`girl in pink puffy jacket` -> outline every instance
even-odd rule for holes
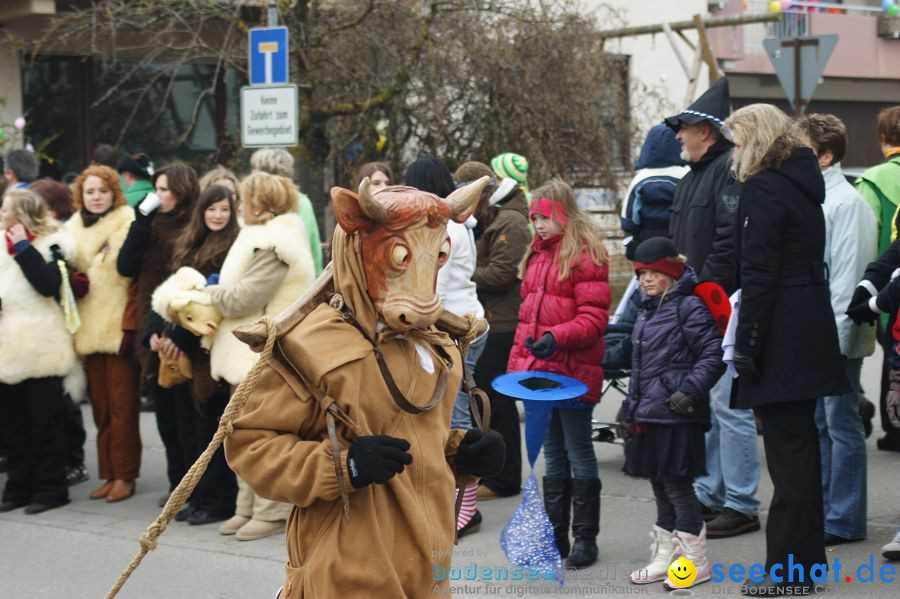
[[[544,446],[545,470],[543,485],[545,507],[552,523],[558,548],[563,556],[568,556],[566,568],[586,568],[597,560],[596,539],[599,529],[600,480],[591,435],[591,410],[599,399],[603,376],[601,365],[604,351],[603,336],[607,325],[610,300],[607,256],[598,232],[577,206],[572,188],[561,180],[554,179],[533,192],[529,215],[538,234],[520,264],[522,302],[518,314],[518,323],[507,371],[550,371],[577,379],[589,387],[585,396],[556,404],[553,410]],[[570,513],[574,540],[570,554],[569,535]]]

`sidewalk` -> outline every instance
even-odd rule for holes
[[[160,512],[156,502],[166,489],[164,457],[152,414],[141,414],[141,432],[144,443],[143,467],[135,498],[116,504],[88,500],[88,493],[99,484],[96,478],[95,433],[89,408],[83,407],[89,436],[86,448],[91,480],[71,488],[72,504],[31,517],[18,510],[0,515],[0,599],[58,598],[63,599],[101,599],[139,549],[138,537]],[[601,514],[600,561],[595,567],[571,575],[562,590],[546,581],[515,581],[485,582],[487,571],[515,576],[515,567],[507,562],[499,546],[500,531],[518,505],[521,497],[493,500],[479,505],[485,519],[480,531],[465,538],[454,549],[452,593],[454,597],[628,597],[636,595],[667,595],[661,583],[637,587],[626,583],[629,572],[645,564],[649,553],[648,533],[656,514],[650,486],[646,481],[631,479],[621,473],[623,459],[621,447],[596,443],[603,488]],[[246,543],[217,534],[217,525],[195,527],[173,521],[160,539],[158,550],[150,553],[119,594],[119,598],[273,598],[282,582],[285,553],[280,536]],[[875,442],[879,427],[876,417],[875,432],[867,441],[869,460],[868,540],[834,547],[826,552],[830,563],[837,557],[841,563],[840,583],[831,571],[822,594],[838,597],[900,597],[900,563],[895,563],[897,581],[890,585],[878,581],[878,570],[885,562],[880,556],[880,547],[892,537],[900,516],[899,453],[876,451]],[[731,564],[765,563],[765,532],[708,542],[709,561],[723,564],[726,575]],[[693,589],[695,597],[740,597],[740,585],[729,582],[718,584],[710,582]],[[877,397],[879,359],[873,356],[864,364],[863,383],[871,400]],[[612,392],[594,414],[600,419],[612,419],[621,400]],[[856,569],[873,555],[875,582],[859,583]],[[759,495],[765,509],[771,499],[772,487],[764,468]],[[539,478],[543,467],[539,461],[537,470]],[[842,581],[849,575],[852,583]]]

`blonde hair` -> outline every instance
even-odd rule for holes
[[[48,207],[44,199],[36,193],[28,189],[13,189],[6,191],[3,197],[3,206],[14,215],[27,231],[36,236],[46,235],[59,229],[53,222],[48,215]]]
[[[739,109],[726,119],[725,126],[741,137],[742,147],[734,165],[735,174],[738,181],[744,182],[750,177],[772,166],[778,166],[791,155],[796,148],[805,145],[796,125],[786,114],[773,105],[757,103]]]
[[[286,177],[258,171],[249,175],[242,180],[240,186],[240,192],[243,200],[251,210],[260,212],[259,223],[265,222],[276,216],[290,212],[297,212],[298,190],[292,181]]]
[[[107,166],[95,163],[92,163],[77,176],[71,188],[72,197],[75,210],[80,210],[84,207],[83,198],[83,190],[86,179],[92,176],[97,177],[103,181],[113,194],[113,202],[111,208],[116,208],[127,204],[123,191],[120,184],[118,173],[113,169]]]
[[[533,198],[546,198],[560,203],[568,222],[565,227],[557,256],[559,278],[560,282],[569,276],[571,268],[578,264],[582,251],[587,251],[592,261],[599,266],[607,263],[607,254],[598,230],[578,207],[573,190],[569,185],[560,179],[553,179],[532,192]],[[528,261],[533,252],[532,247],[529,246],[519,266],[519,278],[524,279]]]
[[[254,152],[251,156],[250,161],[251,169],[285,177],[292,178],[294,174],[294,157],[287,151],[282,148],[263,148]]]
[[[199,180],[199,185],[201,193],[210,187],[218,181],[224,179],[229,180],[234,184],[235,192],[238,196],[235,200],[240,201],[240,181],[233,171],[221,165],[217,165],[217,167],[205,173]]]

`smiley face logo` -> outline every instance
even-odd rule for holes
[[[668,578],[671,584],[676,587],[683,588],[690,586],[694,581],[696,577],[696,568],[690,561],[683,557],[673,561],[668,570]]]

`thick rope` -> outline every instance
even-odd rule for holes
[[[187,501],[200,480],[214,454],[224,441],[225,436],[233,433],[233,422],[240,414],[248,400],[272,352],[277,336],[276,324],[273,320],[267,317],[261,320],[266,325],[267,337],[264,347],[257,362],[232,395],[219,421],[218,427],[209,445],[187,472],[169,498],[161,513],[151,525],[144,531],[139,540],[141,548],[131,562],[122,572],[116,582],[106,595],[104,599],[114,599],[130,576],[137,568],[146,554],[156,548],[159,536],[164,532],[171,521]]]
[[[463,317],[467,322],[468,326],[468,330],[458,341],[462,359],[465,360],[470,344],[478,337],[477,328],[478,320],[473,313],[466,313]]]

